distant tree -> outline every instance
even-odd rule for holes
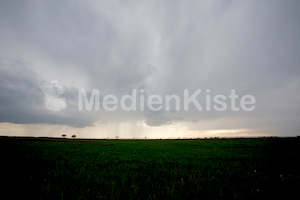
[[[66,134],[64,134],[61,136],[65,138],[66,136]]]
[[[76,135],[72,135],[72,138],[76,138]]]

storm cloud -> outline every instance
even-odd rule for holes
[[[5,0],[0,2],[0,53],[1,57],[0,68],[0,121],[18,124],[59,124],[82,128],[112,121],[117,123],[143,121],[149,126],[163,126],[167,124],[189,123],[189,130],[245,129],[285,136],[299,135],[300,105],[299,87],[300,83],[300,23],[299,18],[300,3],[296,1],[236,1],[232,0],[222,1],[76,1],[13,1]],[[239,95],[252,94],[256,99],[256,109],[251,112],[233,112],[229,110],[224,112],[208,111],[200,112],[195,109],[187,111],[165,111],[155,112],[148,110],[141,112],[126,112],[119,109],[114,112],[79,112],[77,106],[78,90],[85,88],[90,96],[92,89],[98,89],[102,95],[111,94],[118,96],[131,93],[132,89],[143,89],[146,96],[153,94],[163,95],[172,94],[183,95],[183,90],[188,89],[192,92],[198,89],[210,89],[212,95],[222,94],[228,95],[231,89],[235,89]],[[64,95],[67,106],[65,110],[53,112],[45,108],[45,97],[40,88],[41,82],[55,80],[66,88]]]

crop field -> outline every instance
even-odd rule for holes
[[[7,192],[11,198],[34,199],[167,199],[270,199],[275,197],[285,199],[291,198],[295,199],[299,198],[300,178],[300,138],[254,138],[183,140],[95,140],[36,138],[20,138],[0,137],[2,195]]]

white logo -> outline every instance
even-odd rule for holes
[[[66,91],[65,90],[64,86],[60,85],[59,85],[57,80],[53,80],[49,82],[48,81],[42,82],[39,86],[41,89],[45,97],[45,107],[50,110],[55,112],[58,111],[64,110],[66,108],[66,104],[65,99],[62,94]]]
[[[204,93],[201,89],[190,92],[189,89],[184,89],[182,96],[174,94],[162,96],[153,94],[145,97],[145,92],[143,89],[139,90],[133,89],[131,95],[126,94],[119,99],[114,94],[105,95],[100,101],[100,92],[97,88],[92,90],[89,98],[85,89],[80,89],[78,93],[78,110],[83,111],[85,106],[86,111],[91,111],[94,106],[95,111],[100,111],[100,102],[103,109],[107,111],[115,111],[120,107],[124,111],[145,111],[145,109],[152,111],[162,111],[160,110],[170,111],[172,103],[175,107],[173,106],[176,111],[188,111],[191,109],[201,111],[224,111],[229,110],[234,111],[254,111],[256,100],[254,96],[250,95],[245,95],[241,96],[237,95],[235,90],[231,89],[229,95],[220,94],[216,95],[212,95],[210,89],[206,89]],[[200,100],[202,94],[204,104],[202,104]]]

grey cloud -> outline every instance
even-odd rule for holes
[[[296,91],[300,84],[300,59],[298,55],[300,50],[299,1],[277,1],[270,2],[252,1],[123,1],[116,2],[105,1],[30,1],[2,1],[0,8],[1,35],[0,42],[0,53],[12,57],[18,56],[32,63],[27,66],[32,70],[26,74],[17,74],[18,69],[12,68],[9,73],[2,70],[1,77],[7,82],[0,85],[6,95],[1,94],[2,109],[6,110],[21,106],[22,114],[7,111],[1,114],[1,121],[9,121],[17,123],[56,123],[84,127],[100,120],[132,120],[143,119],[150,125],[161,125],[179,121],[217,121],[230,119],[239,123],[230,123],[231,128],[235,127],[285,130],[294,135],[299,126],[295,121],[300,117],[298,104],[300,97]],[[76,113],[78,85],[82,85],[88,89],[97,88],[104,94],[128,94],[133,89],[143,88],[148,94],[182,94],[184,89],[211,89],[212,94],[228,94],[232,88],[241,94],[251,94],[256,97],[257,105],[255,112],[199,112],[195,110],[188,112],[123,112],[119,110],[113,113],[100,112]],[[31,90],[33,98],[24,98],[28,93],[28,88],[33,88],[38,76],[51,80],[54,76],[65,80],[70,84],[65,94],[69,108],[60,114],[46,113],[42,94],[38,93],[36,88]],[[14,95],[20,95],[25,101],[8,101]],[[218,128],[227,128],[226,124],[219,123]],[[23,109],[24,105],[35,105],[34,110],[30,106]]]
[[[45,98],[39,86],[41,80],[37,74],[28,68],[28,66],[21,60],[15,59],[1,58],[0,61],[0,102],[0,122],[7,122],[25,124],[47,123],[50,124],[65,124],[77,127],[82,127],[93,124],[92,119],[84,114],[80,115],[74,115],[74,112],[78,112],[78,109],[72,109],[72,98],[66,98],[68,106],[67,110],[59,112],[51,112],[45,108]],[[72,90],[67,89],[66,95]]]

